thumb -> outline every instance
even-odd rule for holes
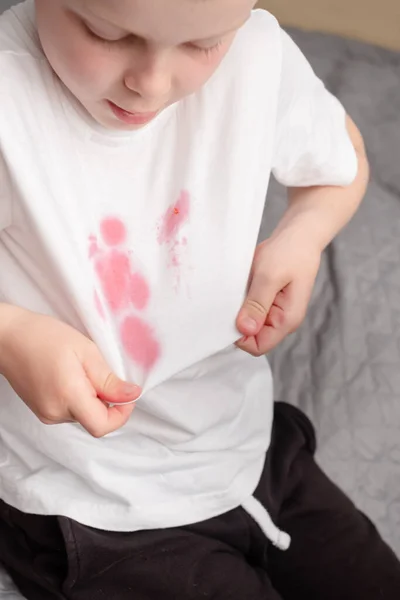
[[[102,385],[96,390],[99,398],[104,401],[113,404],[122,404],[132,402],[138,399],[142,390],[138,385],[129,383],[118,378],[113,372],[109,372]]]
[[[268,314],[276,296],[279,291],[277,285],[272,283],[271,280],[262,273],[256,271],[253,276],[246,299],[239,313],[237,321],[237,328],[241,334],[248,337],[257,335],[261,330],[265,324]]]
[[[124,404],[132,402],[138,399],[142,391],[140,386],[126,382],[117,377],[111,370],[100,353],[97,359],[85,364],[86,373],[96,392],[98,397],[104,402],[112,404]]]

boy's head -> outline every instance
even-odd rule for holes
[[[119,129],[134,129],[148,122],[161,110],[201,88],[214,72],[230,47],[236,32],[249,16],[256,0],[36,0],[37,25],[43,49],[53,69],[71,92],[97,121],[108,128]]]

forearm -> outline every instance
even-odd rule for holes
[[[12,327],[16,320],[22,316],[26,311],[16,306],[0,303],[0,376],[3,372],[3,364],[6,357],[8,340],[12,338]]]
[[[26,312],[26,310],[14,305],[3,303],[0,302],[0,341],[4,333],[5,334],[8,331],[10,324],[24,312]]]
[[[288,190],[289,200],[289,205],[282,219],[273,234],[274,236],[284,231],[288,234],[300,233],[308,237],[312,236],[323,250],[337,234],[350,220],[359,206],[365,193],[369,176],[369,168],[362,137],[353,122],[348,118],[347,124],[350,137],[354,146],[358,160],[358,173],[352,184],[346,187],[336,187],[332,186],[301,188],[292,188]]]

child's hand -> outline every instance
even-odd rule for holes
[[[237,344],[240,348],[256,356],[267,353],[283,340],[286,335],[295,331],[304,319],[321,259],[321,248],[311,240],[293,236],[293,232],[283,231],[264,242],[257,248],[253,264],[248,295],[238,317],[237,326],[243,337]]]
[[[134,401],[140,394],[140,388],[126,383],[118,379],[110,370],[95,344],[73,328],[52,318],[32,313],[24,310],[16,309],[18,315],[13,317],[6,331],[2,333],[0,344],[0,363],[1,371],[19,396],[43,423],[50,425],[71,422],[79,422],[93,437],[101,437],[125,425],[133,409],[133,405],[125,405],[109,407],[107,403],[120,403]]]

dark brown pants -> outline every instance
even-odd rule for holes
[[[264,470],[256,495],[280,527],[292,535],[292,546],[285,553],[272,547],[251,517],[241,508],[205,522],[180,528],[132,533],[117,533],[95,530],[63,517],[46,517],[25,515],[0,502],[0,558],[24,595],[30,600],[193,600],[197,599],[234,600],[398,600],[400,596],[400,564],[394,554],[380,538],[375,528],[320,470],[313,458],[315,447],[314,431],[308,419],[298,410],[286,404],[276,404],[273,435]]]

